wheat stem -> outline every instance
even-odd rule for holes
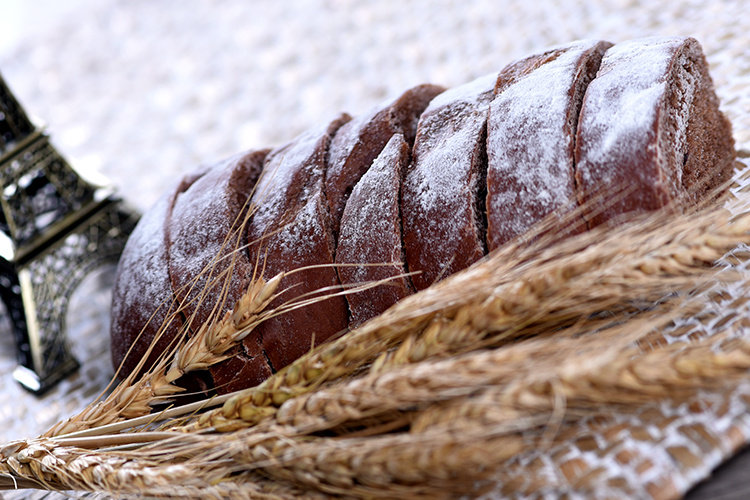
[[[264,318],[264,310],[275,297],[280,282],[284,274],[280,274],[267,281],[260,277],[252,281],[232,311],[227,312],[221,320],[215,323],[203,325],[195,335],[179,343],[170,363],[168,356],[163,356],[155,366],[133,385],[123,384],[115,389],[106,399],[88,407],[81,413],[56,425],[44,435],[48,437],[66,434],[115,423],[127,419],[137,418],[151,413],[153,404],[168,401],[170,397],[182,391],[174,382],[186,373],[196,370],[200,370],[224,360],[226,351],[247,336]]]
[[[722,209],[670,219],[667,228],[651,220],[619,232],[590,234],[568,240],[547,251],[530,250],[531,256],[514,247],[498,252],[487,261],[403,300],[387,312],[353,332],[304,356],[256,388],[250,389],[227,401],[222,409],[207,413],[200,420],[200,426],[228,430],[255,423],[272,414],[286,400],[313,390],[326,382],[346,375],[373,361],[375,370],[394,363],[412,362],[438,355],[450,355],[488,344],[497,345],[516,338],[554,331],[587,316],[605,311],[612,316],[651,305],[678,290],[694,290],[716,278],[713,263],[738,244],[750,242],[750,214],[729,221],[729,215]],[[728,272],[721,276],[723,280],[736,280],[738,276]],[[404,342],[395,354],[383,352]]]
[[[631,411],[656,399],[680,400],[702,388],[731,386],[738,377],[745,377],[750,365],[750,339],[736,337],[726,344],[726,352],[714,352],[709,348],[717,339],[703,339],[686,348],[669,344],[644,353],[633,345],[633,337],[645,336],[649,325],[645,321],[639,333],[619,342],[613,329],[607,336],[565,340],[572,358],[556,367],[552,355],[534,377],[533,362],[526,359],[527,370],[514,376],[497,361],[520,363],[526,346],[533,351],[541,350],[534,342],[506,348],[400,368],[390,373],[378,375],[382,384],[373,386],[382,393],[408,391],[410,387],[396,383],[401,380],[445,391],[433,399],[428,391],[421,394],[425,407],[419,411],[409,432],[358,438],[335,439],[305,435],[312,429],[293,421],[285,426],[269,422],[227,436],[177,433],[128,434],[98,439],[45,440],[6,446],[2,452],[6,473],[23,480],[37,480],[69,487],[108,488],[112,491],[133,491],[123,484],[126,476],[146,492],[167,486],[148,484],[146,477],[164,478],[178,467],[166,483],[196,488],[195,481],[185,479],[180,464],[189,459],[198,464],[214,464],[201,477],[223,478],[235,470],[254,471],[325,492],[366,496],[413,492],[418,495],[433,491],[452,494],[498,470],[496,466],[516,455],[522,449],[545,440],[543,429],[553,419],[562,394],[568,416],[579,416],[585,411],[604,414],[615,405],[626,405]],[[93,452],[69,446],[111,446],[129,439],[154,442],[134,455]],[[537,340],[549,353],[562,343],[553,338]],[[574,356],[587,357],[593,352],[602,357],[585,366]],[[602,352],[602,346],[614,338],[618,345]],[[473,391],[461,391],[462,385],[476,387]],[[279,416],[293,406],[290,401]],[[452,398],[445,406],[439,400]],[[63,469],[67,477],[57,477]]]

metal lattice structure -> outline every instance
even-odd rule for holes
[[[69,350],[65,334],[65,323],[69,296],[88,272],[106,262],[116,262],[128,236],[137,221],[137,214],[115,197],[111,189],[88,182],[79,175],[51,144],[46,134],[32,123],[5,83],[0,79],[0,207],[0,298],[4,302],[12,323],[16,339],[18,366],[14,373],[16,380],[33,393],[42,393],[76,369],[79,365]]]

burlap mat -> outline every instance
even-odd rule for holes
[[[750,150],[750,103],[749,8],[743,0],[721,2],[607,1],[568,2],[542,1],[387,1],[373,2],[335,1],[106,1],[92,2],[42,30],[28,25],[26,40],[14,51],[0,57],[0,71],[27,109],[43,118],[59,149],[80,169],[94,168],[110,179],[130,202],[143,210],[149,206],[167,183],[191,167],[247,148],[274,145],[342,110],[358,114],[385,97],[421,82],[455,85],[498,69],[508,62],[542,48],[580,38],[599,38],[614,41],[649,35],[693,35],[704,45],[722,104],[734,124],[738,148]],[[623,482],[639,486],[638,496],[684,492],[750,437],[750,420],[746,416],[750,384],[728,394],[705,394],[689,406],[674,408],[665,405],[645,416],[630,415],[583,443],[572,439],[567,449],[519,456],[519,481],[513,490],[522,492],[534,473],[563,475],[574,486],[579,481],[602,481],[602,496],[623,493]],[[10,378],[15,362],[7,321],[0,325],[0,440],[33,436],[86,404],[105,386],[112,372],[108,355],[108,288],[105,272],[102,279],[91,278],[78,290],[68,320],[73,349],[83,364],[81,371],[40,400],[23,392]],[[625,433],[629,438],[616,450],[607,444]],[[511,494],[507,485],[494,493]]]

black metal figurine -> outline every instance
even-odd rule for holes
[[[113,190],[84,180],[52,146],[47,135],[31,121],[0,76],[0,297],[4,302],[12,324],[16,340],[18,364],[13,377],[32,393],[41,394],[75,370],[79,365],[70,351],[66,337],[66,316],[70,294],[90,270],[107,262],[116,262],[130,232],[137,221],[137,213],[115,196]]]

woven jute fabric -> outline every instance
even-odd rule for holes
[[[277,144],[341,111],[358,114],[385,98],[420,82],[458,85],[543,48],[581,38],[596,38],[614,41],[649,35],[691,35],[704,45],[722,107],[733,122],[737,147],[746,158],[750,149],[750,8],[745,1],[687,2],[607,0],[601,1],[388,1],[372,2],[305,0],[291,1],[108,0],[86,3],[56,22],[24,27],[27,35],[16,49],[0,56],[0,71],[26,108],[43,119],[58,148],[81,170],[95,169],[111,180],[128,201],[145,210],[168,184],[196,165],[246,149]],[[594,484],[600,497],[679,496],[750,439],[749,383],[721,393],[704,392],[679,407],[658,401],[637,411],[581,420],[562,446],[542,449],[530,448],[499,467],[517,472],[517,481],[492,486],[486,496],[575,496],[578,488]],[[86,281],[77,291],[68,317],[69,335],[82,370],[41,399],[25,393],[10,378],[15,361],[8,322],[0,323],[0,440],[34,436],[89,403],[107,384],[112,374],[108,351],[109,275],[105,272]],[[689,323],[678,325],[664,337],[668,342],[687,342],[711,328]],[[737,319],[737,298],[747,291],[736,289],[716,309],[716,323]],[[556,478],[554,489],[537,490],[535,478]],[[9,499],[29,493],[5,493]]]

